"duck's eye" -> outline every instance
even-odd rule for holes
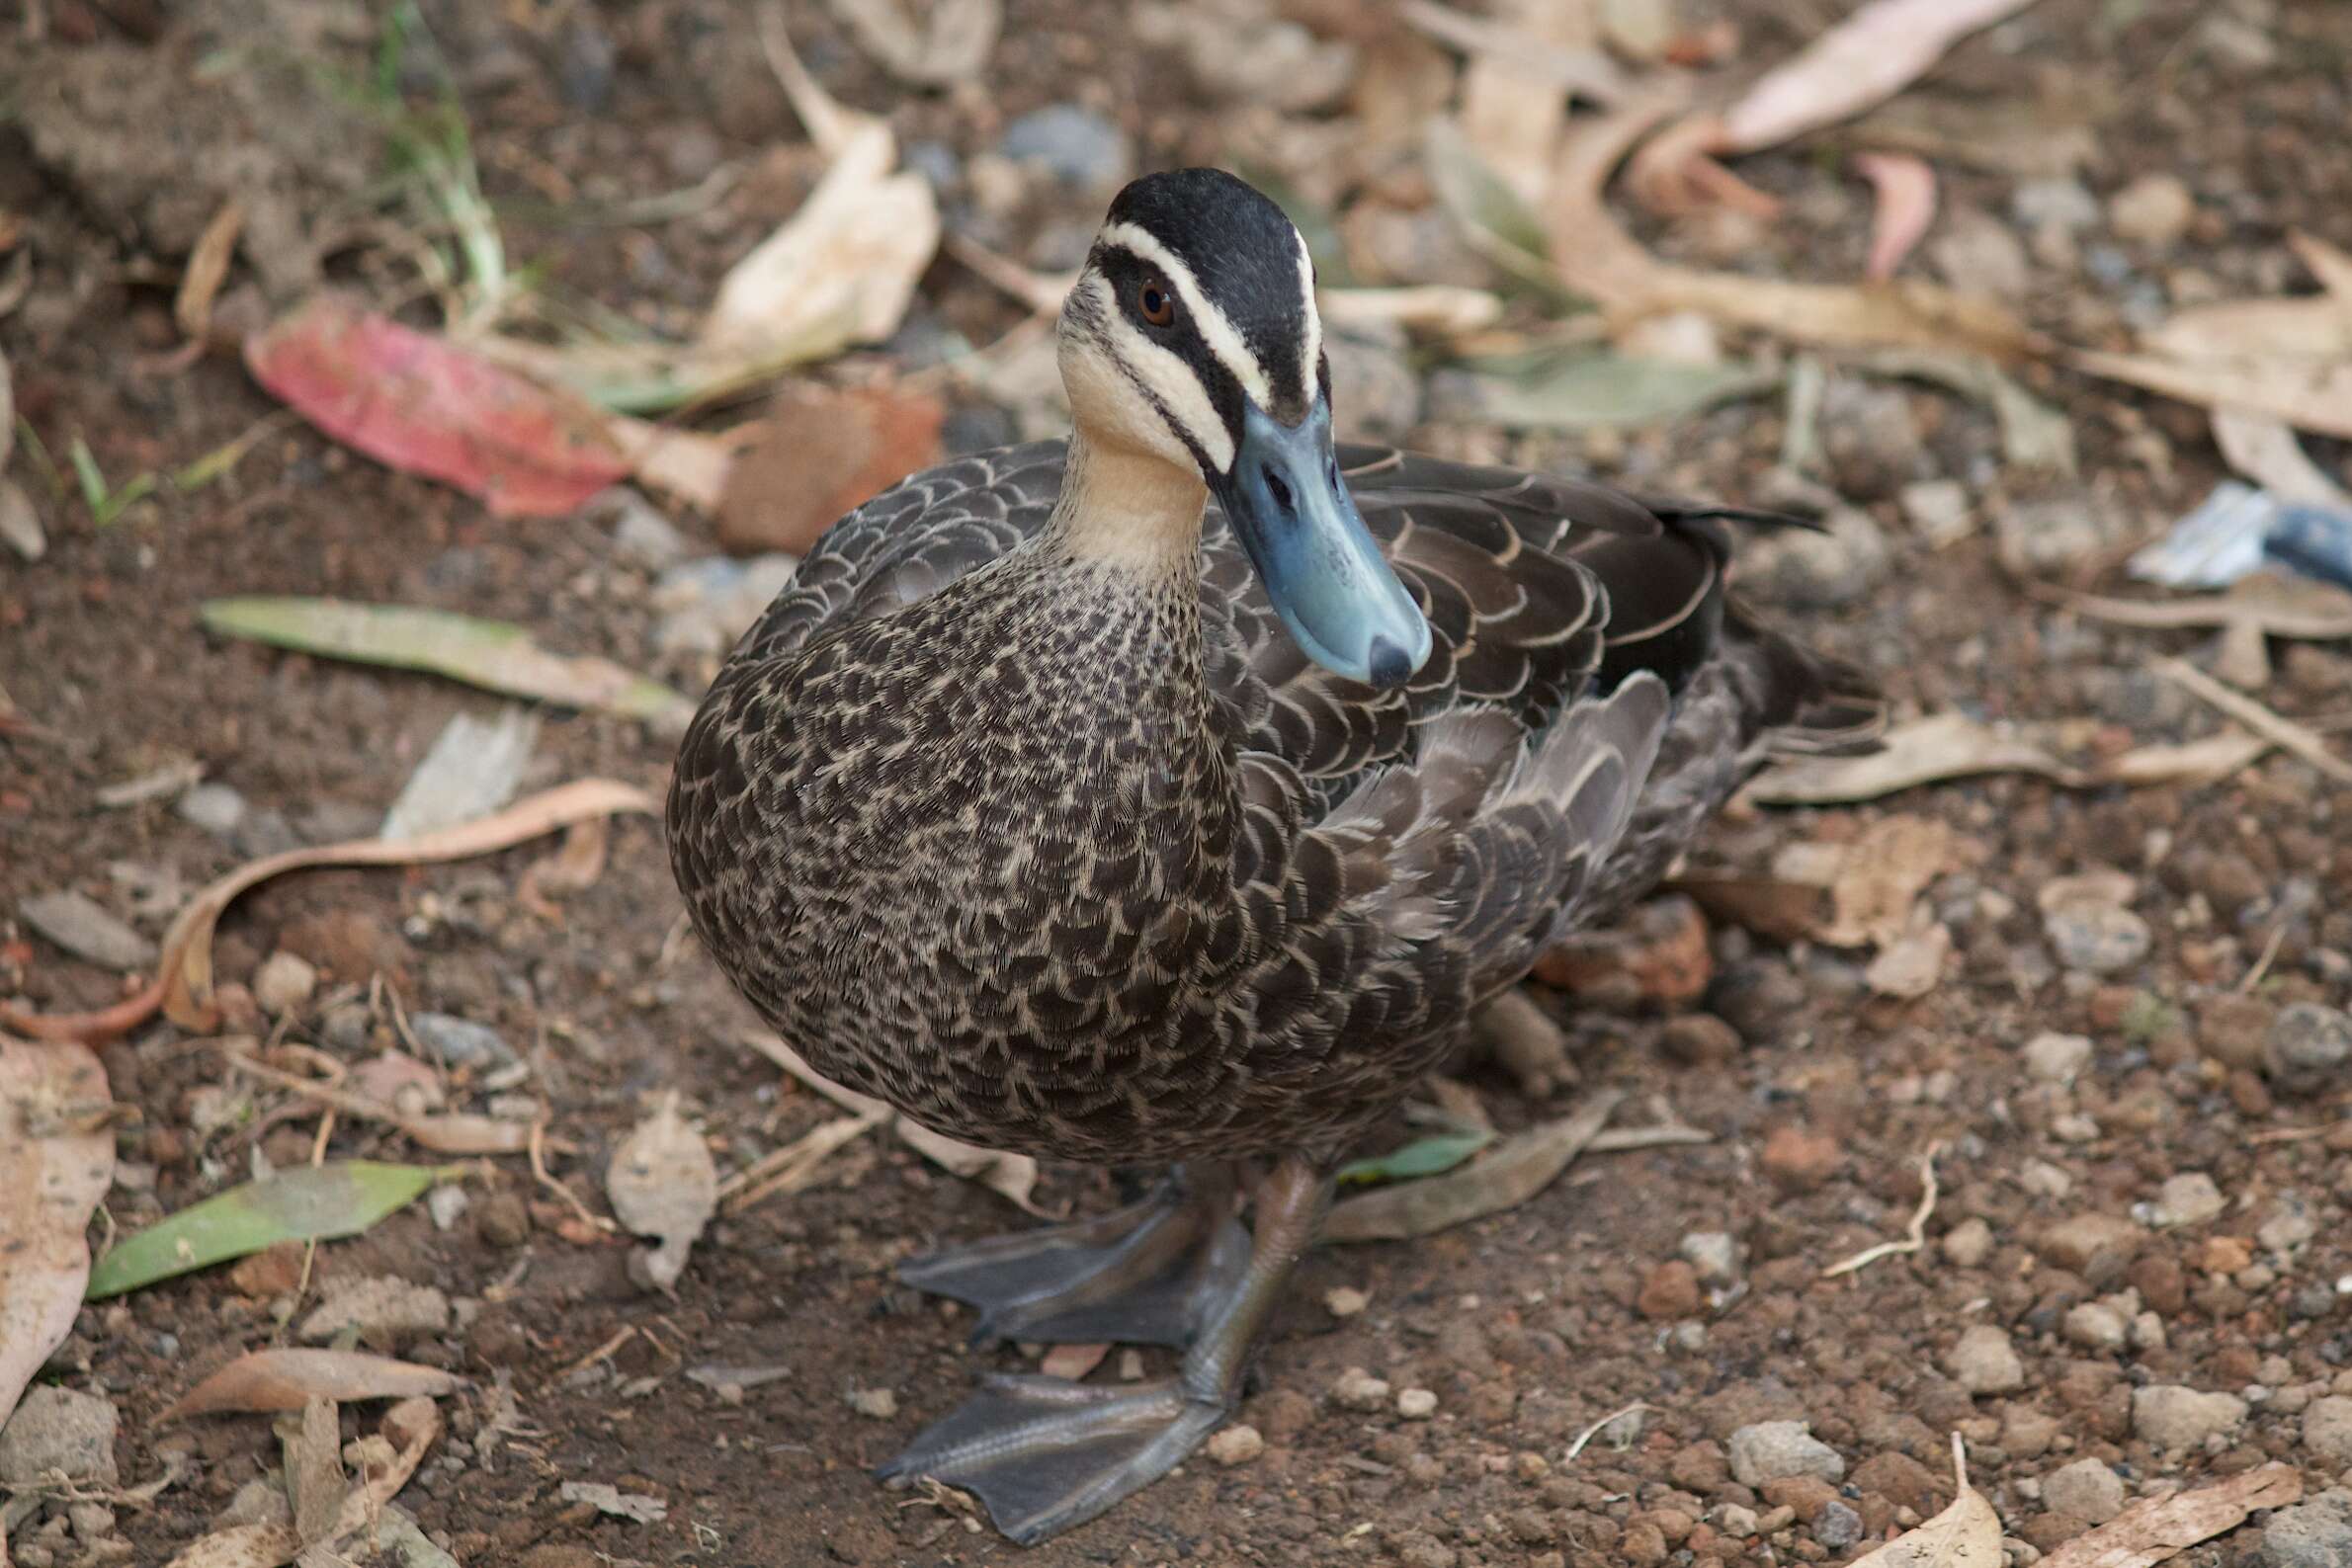
[[[1163,286],[1155,281],[1142,284],[1137,296],[1137,305],[1142,318],[1151,326],[1163,328],[1172,325],[1175,318],[1175,306],[1173,298]]]

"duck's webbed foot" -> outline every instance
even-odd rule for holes
[[[926,1476],[976,1494],[1005,1535],[1029,1545],[1091,1520],[1176,1466],[1232,1413],[1261,1331],[1327,1206],[1331,1183],[1325,1171],[1294,1158],[1279,1166],[1258,1192],[1254,1234],[1246,1267],[1216,1295],[1176,1377],[1128,1387],[1094,1386],[1035,1375],[991,1377],[970,1401],[927,1430],[878,1472],[882,1479],[904,1481]]]
[[[1234,1183],[1229,1169],[1179,1166],[1140,1201],[1090,1219],[1007,1235],[911,1259],[896,1271],[902,1282],[972,1305],[980,1311],[972,1343],[1017,1339],[1048,1343],[1119,1342],[1182,1347],[1191,1343],[1210,1305],[1238,1279],[1246,1263],[1249,1242],[1233,1216]]]

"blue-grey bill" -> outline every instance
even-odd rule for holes
[[[1218,497],[1287,630],[1307,658],[1340,676],[1382,688],[1398,687],[1425,662],[1431,647],[1431,628],[1381,552],[1337,471],[1327,404],[1320,404],[1297,426],[1284,426],[1255,406],[1247,408],[1231,470],[1215,482]]]

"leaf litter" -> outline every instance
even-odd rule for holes
[[[667,1091],[653,1113],[637,1124],[613,1157],[607,1176],[607,1191],[617,1217],[630,1232],[658,1239],[659,1246],[631,1258],[631,1274],[654,1289],[670,1291],[683,1272],[691,1249],[717,1207],[717,1174],[705,1139],[679,1112],[679,1094]]]
[[[4,1428],[29,1382],[71,1332],[90,1275],[88,1224],[115,1179],[114,1103],[105,1073],[94,1055],[77,1045],[42,1044],[0,1035],[0,1428]]]
[[[2304,1488],[2300,1472],[2292,1465],[2271,1462],[2209,1486],[2140,1500],[2111,1521],[2044,1555],[2048,1568],[2149,1568],[2199,1543],[2235,1527],[2256,1511],[2286,1508],[2302,1499]]]
[[[464,1386],[466,1380],[452,1372],[355,1350],[295,1348],[273,1348],[248,1352],[207,1376],[160,1414],[158,1422],[222,1412],[262,1413],[300,1410],[311,1397],[322,1397],[343,1403],[443,1395]]]
[[[86,1298],[100,1299],[260,1251],[281,1242],[335,1239],[361,1233],[422,1196],[434,1183],[455,1173],[448,1168],[398,1165],[364,1161],[339,1161],[284,1170],[238,1186],[180,1210],[120,1242],[91,1270]]]
[[[407,1483],[442,1429],[442,1417],[432,1398],[419,1397],[400,1400],[384,1415],[378,1434],[361,1440],[357,1446],[363,1461],[360,1485],[348,1487],[333,1515],[322,1523],[311,1521],[315,1535],[306,1540],[293,1518],[277,1523],[231,1526],[200,1538],[171,1558],[165,1568],[279,1568],[304,1554],[306,1547],[337,1547],[366,1531],[372,1535],[389,1523],[388,1506]]]

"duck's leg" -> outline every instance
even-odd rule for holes
[[[1096,1517],[1174,1467],[1231,1414],[1239,1399],[1245,1372],[1271,1311],[1319,1225],[1332,1190],[1328,1169],[1295,1157],[1279,1165],[1257,1192],[1252,1251],[1239,1277],[1216,1299],[1176,1377],[1144,1385],[1100,1387],[1036,1375],[994,1376],[959,1410],[929,1428],[877,1473],[885,1480],[930,1476],[977,1495],[1003,1533],[1030,1545]]]
[[[1112,1341],[1184,1347],[1192,1342],[1209,1304],[1239,1276],[1248,1244],[1233,1216],[1235,1184],[1228,1166],[1191,1165],[1175,1167],[1152,1193],[1134,1204],[1086,1220],[1007,1235],[911,1259],[897,1269],[902,1282],[975,1306],[980,1314],[971,1337],[975,1344],[1005,1339],[1056,1342]]]

